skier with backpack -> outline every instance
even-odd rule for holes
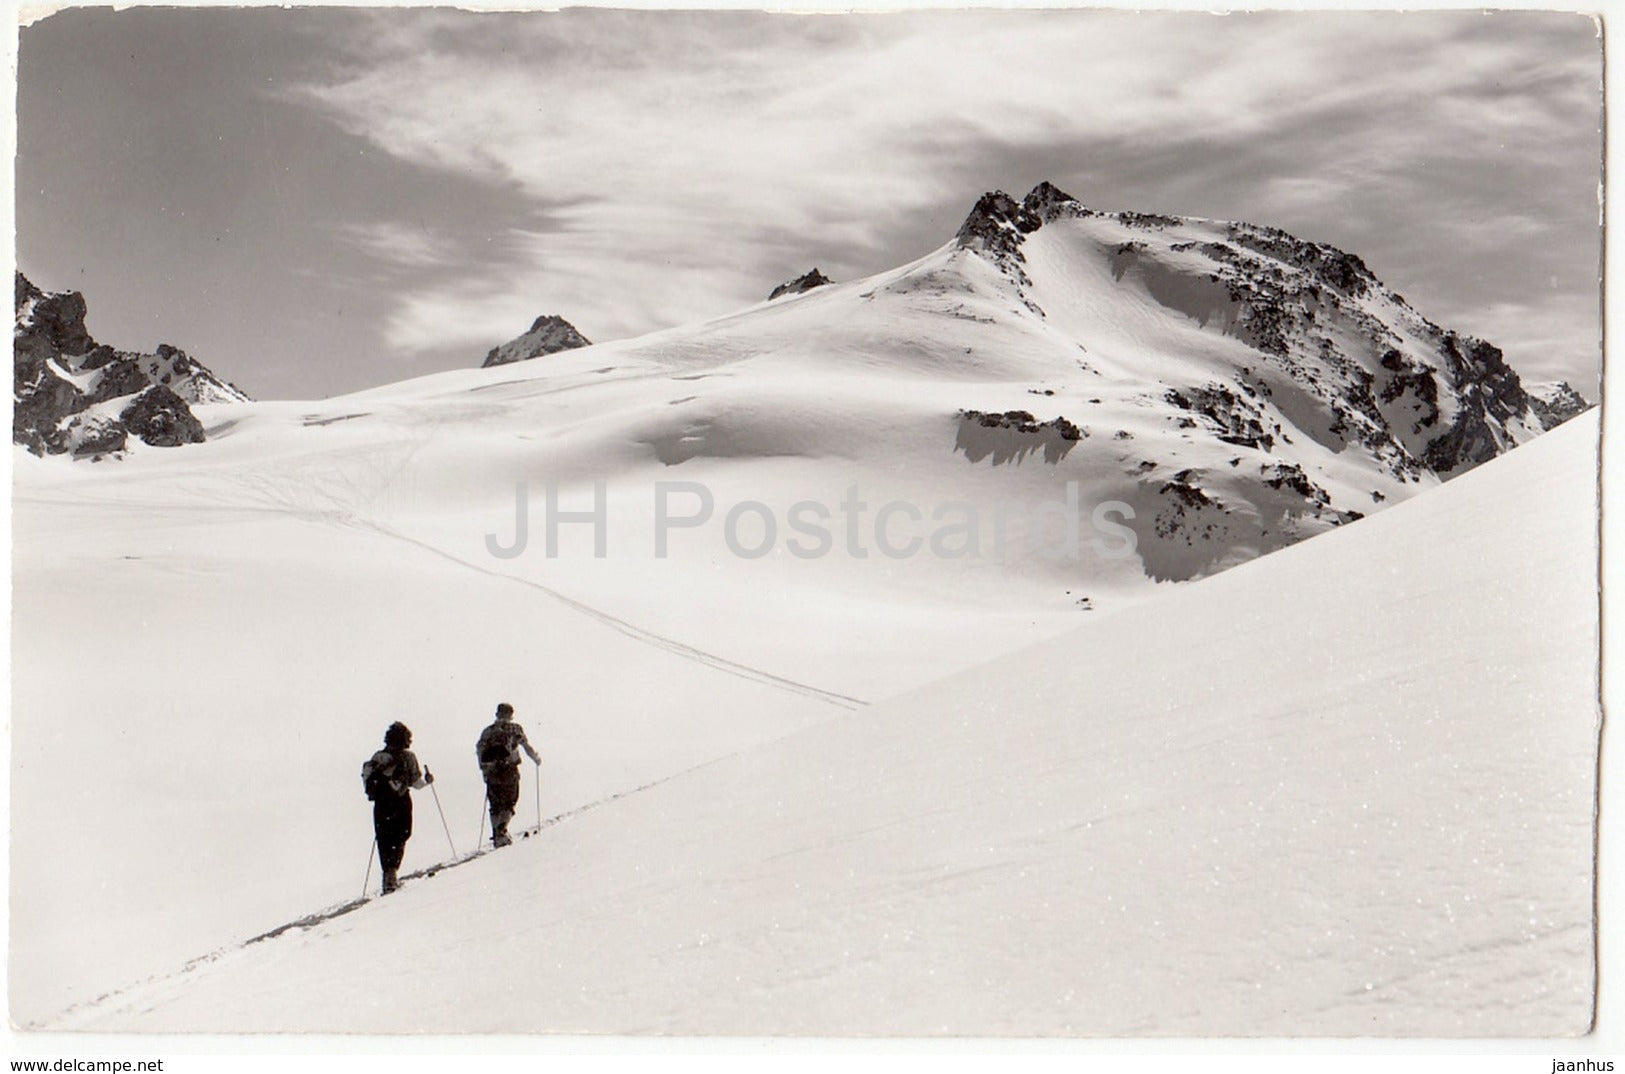
[[[477,757],[486,786],[493,836],[493,846],[499,848],[511,844],[508,825],[514,814],[520,791],[520,749],[524,751],[535,765],[539,765],[540,758],[530,744],[522,727],[513,721],[514,706],[505,702],[498,705],[494,721],[481,732],[476,747]]]
[[[383,875],[381,894],[389,894],[399,887],[398,871],[404,856],[404,848],[412,833],[412,789],[419,789],[435,782],[432,773],[422,768],[409,748],[413,735],[403,723],[396,721],[386,730],[383,749],[376,751],[361,769],[366,795],[374,804],[374,821],[376,845]]]

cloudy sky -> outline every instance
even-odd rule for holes
[[[43,288],[85,291],[97,339],[134,350],[175,343],[260,398],[315,398],[477,362],[544,312],[561,314],[598,341],[718,315],[764,298],[772,286],[815,265],[843,281],[904,263],[948,241],[980,192],[999,187],[1019,194],[1046,177],[1091,206],[1250,220],[1351,250],[1433,321],[1492,340],[1529,380],[1567,379],[1595,399],[1599,358],[1601,40],[1587,17],[1522,13],[1229,15],[969,11],[857,16],[593,11],[501,14],[431,10],[201,9],[66,10],[23,29],[19,49],[17,213],[18,266]]]

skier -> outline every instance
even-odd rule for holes
[[[520,748],[524,750],[534,764],[539,765],[539,756],[530,744],[522,727],[513,721],[514,706],[505,702],[498,704],[494,721],[482,731],[477,743],[476,752],[482,774],[486,784],[494,846],[499,848],[511,844],[508,825],[514,814],[520,791]]]
[[[410,791],[435,782],[432,772],[420,768],[418,760],[409,749],[413,735],[404,724],[398,721],[390,725],[384,736],[384,749],[378,751],[364,764],[362,774],[368,797],[374,801],[374,822],[376,843],[383,876],[381,894],[389,894],[399,887],[398,871],[403,859],[405,846],[412,833],[413,812]]]

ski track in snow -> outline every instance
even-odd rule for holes
[[[336,461],[329,457],[292,460],[291,467],[258,472],[233,468],[189,475],[185,492],[195,498],[151,494],[165,484],[137,480],[133,491],[117,485],[98,488],[99,496],[60,497],[35,493],[22,497],[34,506],[83,506],[94,500],[118,510],[169,511],[194,519],[201,514],[217,519],[295,518],[309,525],[385,538],[483,576],[524,587],[639,644],[730,677],[798,696],[843,712],[866,707],[867,701],[789,679],[646,629],[546,585],[463,559],[429,542],[405,534],[371,514],[425,444],[433,440],[441,424],[438,420],[414,430],[411,441],[396,440],[391,451],[344,452],[348,457]],[[260,934],[251,943],[348,914],[371,900],[364,898],[335,903]],[[40,1027],[135,988],[167,979],[160,976],[131,980],[95,999],[80,1000],[53,1016],[28,1018],[24,1024]],[[540,826],[544,828],[659,783],[661,779],[623,790],[554,816]],[[243,945],[237,943],[189,960],[181,973],[215,961]],[[472,854],[407,873],[418,878],[472,860]]]
[[[231,474],[235,486],[262,502],[257,506],[246,506],[228,492],[216,498],[220,507],[279,516],[291,514],[309,521],[360,530],[403,542],[463,568],[533,590],[636,641],[739,678],[805,696],[842,709],[855,710],[869,705],[868,701],[781,676],[720,655],[639,626],[542,583],[482,566],[358,512],[365,499],[358,494],[369,488],[374,499],[390,488],[395,478],[406,471],[413,457],[435,438],[445,419],[437,415],[430,419],[405,452],[396,456],[393,463],[373,468],[364,487],[336,467],[318,470],[306,464],[297,483],[247,471]],[[320,487],[324,484],[341,486],[330,490]],[[174,505],[195,510],[197,505]],[[84,502],[57,500],[62,504]],[[38,502],[53,502],[41,497]]]
[[[1594,483],[1584,471],[1594,417],[1384,517],[1175,593],[1164,603],[1030,648],[852,716],[842,716],[556,816],[583,818],[478,874],[460,874],[369,917],[343,905],[275,931],[277,943],[239,944],[53,1021],[53,1027],[378,1031],[979,1035],[1552,1035],[1584,1032],[1593,1009],[1593,790],[1581,779],[1596,750],[1590,538]],[[421,958],[382,981],[364,960],[404,934],[416,937]],[[1295,597],[1327,577],[1348,587],[1345,618]],[[1492,589],[1502,598],[1489,606],[1437,598]],[[457,982],[459,1007],[446,1008],[447,981]]]
[[[26,1023],[340,1028],[449,1026],[452,1031],[1159,1033],[1265,1026],[1363,1032],[1505,1027],[1572,1029],[1595,972],[1578,867],[1584,822],[1595,815],[1568,776],[1592,756],[1585,710],[1570,696],[1578,671],[1549,652],[1527,699],[1489,695],[1472,718],[1454,697],[1397,720],[1433,678],[1454,681],[1436,658],[1483,630],[1505,667],[1523,666],[1507,593],[1532,566],[1509,555],[1499,574],[1474,574],[1438,551],[1473,535],[1436,513],[1477,503],[1477,531],[1508,525],[1499,554],[1533,534],[1574,556],[1590,508],[1571,495],[1563,540],[1501,514],[1552,442],[1414,512],[1431,540],[1376,547],[1405,532],[1369,527],[1177,599],[1159,623],[1151,613],[1057,639],[849,718],[815,708],[823,727],[746,752],[708,740],[573,799],[529,833],[625,800],[555,834],[558,857],[532,852],[427,889],[383,918],[355,914],[372,899],[296,912],[332,898],[330,885],[223,928],[97,982],[143,978]],[[786,709],[816,707],[862,710],[869,703],[765,668],[885,698],[888,684],[853,687],[825,664],[774,664],[777,654],[649,586],[637,591],[683,612],[616,602],[615,589],[577,591],[596,604],[482,563],[447,527],[485,495],[535,473],[666,472],[630,446],[680,444],[699,474],[735,491],[813,477],[870,482],[913,503],[976,492],[996,505],[1076,475],[1086,489],[1131,499],[1168,478],[1192,472],[1245,515],[1275,504],[1233,443],[1191,424],[1164,400],[1165,389],[1263,380],[1204,284],[1192,293],[1156,272],[1187,263],[1148,259],[1133,280],[1114,270],[1117,223],[1056,222],[1037,232],[1027,259],[1038,309],[999,271],[952,245],[888,274],[564,359],[496,382],[477,369],[316,404],[282,435],[276,406],[173,469],[139,466],[56,497],[40,482],[13,500],[45,515],[52,506],[113,508],[113,521],[233,521],[387,539],[374,548],[439,579],[424,552],[570,611],[701,670],[711,697],[774,690]],[[1054,470],[965,468],[942,435],[949,414],[1033,407],[1074,419],[1097,437]],[[1288,447],[1247,460],[1301,465],[1343,508],[1423,491],[1316,436],[1322,414],[1287,390],[1257,406]],[[473,880],[523,880],[498,887],[508,904],[542,907],[531,937],[470,929]],[[417,928],[427,956],[393,980],[356,982],[368,955]],[[1274,646],[1207,663],[1208,686],[1156,647],[1176,637],[1193,665],[1204,651],[1253,630]],[[448,967],[482,961],[528,986],[500,995],[480,976],[458,981],[465,1007],[443,1001]],[[788,653],[817,629],[787,600],[757,632]],[[1359,632],[1365,609],[1352,590],[1417,632],[1411,649]],[[1094,595],[1142,591],[1163,575],[1134,564],[1088,579]],[[919,589],[967,601],[969,572],[920,576]],[[1196,577],[1234,562],[1203,555],[1172,562],[1168,577]],[[1585,626],[1570,584],[1559,621],[1578,653]],[[1516,717],[1547,702],[1536,686],[1565,688],[1569,707],[1541,713],[1543,727]],[[1296,617],[1322,645],[1307,655],[1270,617]],[[1491,870],[1438,828],[1476,832]],[[406,875],[425,880],[489,851],[451,857]],[[1272,549],[1259,532],[1231,535],[1251,555]],[[1367,555],[1303,569],[1329,547]],[[1451,605],[1482,608],[1481,624],[1444,617]],[[1471,915],[1445,898],[1490,890]],[[1340,643],[1360,639],[1364,661],[1338,660]],[[1474,742],[1470,730],[1487,724],[1506,741]],[[1034,585],[1077,585],[1071,577],[1035,573]],[[842,657],[864,653],[858,635],[840,638]],[[67,918],[60,906],[34,911],[44,923]],[[1401,874],[1392,887],[1358,862]],[[1161,677],[1120,681],[1149,662]]]
[[[358,518],[354,521],[359,527],[409,544],[473,571],[530,588],[633,639],[722,672],[772,687],[800,694],[844,709],[853,710],[866,706],[869,702],[787,678],[731,660],[645,629],[564,594],[544,584],[480,566],[456,556],[442,549],[373,521]]]
[[[806,696],[845,709],[858,709],[868,704],[865,700],[825,690],[740,663],[638,626],[541,583],[502,572],[470,562],[428,542],[413,537],[372,518],[363,517],[354,510],[341,506],[311,511],[309,502],[291,506],[308,517],[367,530],[411,545],[464,568],[497,579],[527,587],[634,640],[737,677]],[[368,475],[378,478],[367,485],[377,491],[387,490],[423,447],[434,441],[447,418],[434,413],[410,447],[384,475]],[[336,505],[345,502],[338,497],[332,497]],[[242,476],[252,481],[254,475],[246,473]],[[353,486],[344,491],[356,492]]]
[[[28,1023],[22,1028],[38,1030],[60,1025],[78,1013],[114,1006],[122,997],[169,982],[179,982],[202,967],[216,964],[236,953],[260,944],[317,927],[359,910],[384,897],[364,894],[358,897],[334,904],[272,928],[242,941],[190,959],[176,972],[157,974],[68,1007],[51,1016]],[[736,754],[716,758],[612,794],[544,819],[519,831],[517,847],[542,831],[602,807],[732,759]],[[485,857],[499,848],[482,848],[408,873],[401,877],[402,882],[427,879]]]
[[[364,517],[353,509],[341,506],[311,511],[309,502],[292,507],[316,519],[359,528],[411,545],[464,568],[497,579],[527,587],[634,640],[731,675],[812,698],[847,710],[866,706],[867,701],[799,682],[732,660],[638,626],[544,584],[476,564],[391,527],[377,519]],[[435,414],[410,447],[387,473],[374,476],[367,486],[375,490],[388,490],[396,476],[404,472],[415,455],[435,438],[446,418]],[[345,500],[335,496],[332,501],[341,505]]]

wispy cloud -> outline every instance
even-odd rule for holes
[[[333,77],[299,85],[291,94],[400,160],[514,190],[521,197],[558,206],[547,230],[521,223],[500,229],[489,257],[403,290],[387,336],[394,346],[430,348],[469,340],[468,315],[524,326],[538,312],[560,312],[600,339],[721,313],[761,297],[779,279],[818,262],[842,277],[878,270],[945,240],[979,189],[1051,178],[1097,204],[1255,218],[1354,248],[1441,322],[1478,306],[1503,312],[1480,323],[1551,322],[1528,339],[1576,338],[1555,322],[1574,315],[1595,275],[1600,55],[1587,22],[1572,16],[1447,14],[1146,15],[1102,12],[958,12],[842,17],[575,11],[513,15],[388,11],[354,22]],[[356,241],[402,265],[428,266],[436,248],[427,237],[380,225],[357,231]]]
[[[367,223],[351,223],[343,226],[341,235],[353,245],[373,258],[391,265],[416,268],[446,264],[445,246],[424,228],[391,222]]]

